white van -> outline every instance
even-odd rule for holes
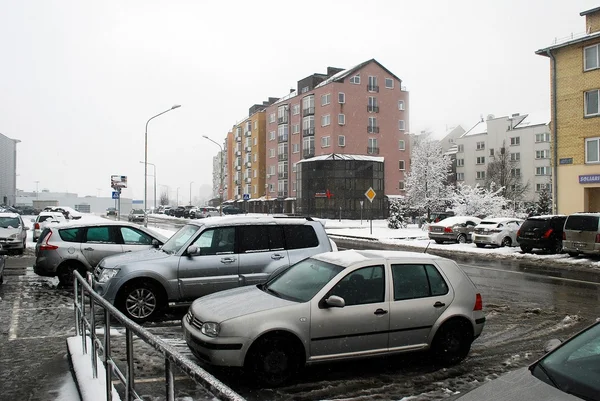
[[[568,216],[565,222],[563,234],[563,250],[567,252],[570,256],[574,257],[580,254],[600,255],[600,213],[576,213]]]

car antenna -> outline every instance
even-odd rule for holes
[[[430,242],[428,242],[426,247],[423,253],[427,253],[428,248],[430,244]]]

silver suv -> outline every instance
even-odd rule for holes
[[[20,215],[15,213],[0,212],[0,245],[6,250],[13,250],[19,254],[23,254],[26,247],[26,240],[28,227],[26,227]]]
[[[74,224],[55,226],[49,226],[45,228],[36,244],[35,252],[36,260],[34,266],[35,273],[42,276],[57,277],[64,286],[73,283],[73,271],[77,270],[82,274],[92,270],[104,257],[125,252],[139,251],[159,246],[166,242],[166,237],[140,226],[124,222],[112,222],[108,220],[102,223]]]
[[[140,323],[154,318],[170,302],[188,302],[202,296],[222,290],[266,282],[271,274],[312,255],[338,249],[328,237],[322,224],[309,218],[267,217],[244,217],[232,216],[220,218],[191,221],[172,236],[161,249],[153,249],[133,254],[119,255],[103,259],[96,268],[94,289],[102,296],[117,307],[129,318]]]

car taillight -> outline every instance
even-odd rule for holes
[[[565,240],[566,240],[566,234],[567,233],[563,232],[562,239]]]
[[[52,235],[52,232],[49,232],[49,233],[46,237],[42,242],[42,244],[39,249],[40,250],[54,250],[58,249],[58,246],[54,245],[52,245],[48,243]]]
[[[429,226],[429,231],[433,231],[433,227],[431,226]]]
[[[520,237],[520,230],[518,230],[517,233],[517,237]]]
[[[545,239],[548,239],[553,232],[553,229],[549,229],[543,234],[543,238]]]
[[[453,231],[451,227],[445,227],[444,230],[445,233],[452,233]]]
[[[595,239],[595,243],[600,243],[600,234],[597,234]]]
[[[477,293],[476,296],[476,301],[474,306],[473,311],[481,311],[482,309],[482,298],[480,293]]]
[[[39,230],[40,228],[39,223],[36,222],[34,225],[34,229]]]

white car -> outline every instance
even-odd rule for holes
[[[53,223],[65,223],[68,221],[61,212],[41,212],[36,218],[30,220],[34,223],[33,232],[33,242],[37,242],[38,238],[40,237],[41,233],[48,224]]]
[[[472,235],[472,240],[476,245],[476,246],[481,248],[487,245],[496,247],[505,246],[518,246],[517,233],[524,220],[513,218],[488,218],[481,221],[474,229]]]

